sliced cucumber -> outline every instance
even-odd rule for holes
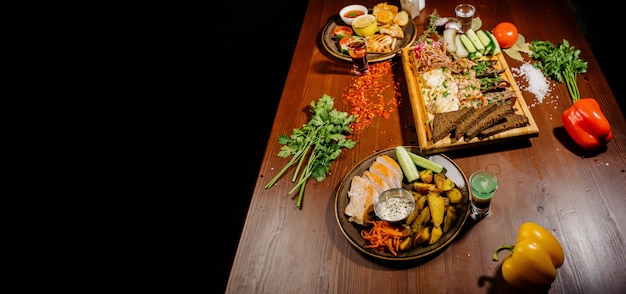
[[[480,30],[475,32],[478,37],[483,45],[486,47],[490,44],[491,40],[483,30]]]
[[[409,151],[403,146],[397,146],[395,148],[397,160],[402,169],[404,175],[408,182],[411,183],[419,179],[419,173],[417,167],[412,158]]]
[[[475,47],[467,36],[468,35],[461,35],[460,38],[461,41],[468,53],[474,53],[477,51]]]
[[[475,32],[475,31],[470,28],[465,33],[476,49],[476,50],[482,54],[485,50],[485,46],[484,46],[479,38]]]
[[[486,32],[486,33],[490,38],[492,41],[494,45],[494,48],[492,52],[492,55],[497,55],[501,53],[501,47],[500,47],[498,42],[494,35],[491,32],[487,31]]]
[[[485,56],[491,55],[492,50],[493,52],[493,48],[489,43],[486,47],[485,45],[485,50],[483,54]]]
[[[476,34],[485,47],[485,53],[484,51],[483,55],[490,55],[493,53],[493,49],[494,49],[493,43],[485,31],[481,30],[479,31],[477,31]]]
[[[493,51],[494,48],[491,40],[486,33],[482,30],[478,30],[477,32],[476,30],[476,34],[480,40],[483,45],[484,45],[485,49],[483,54],[486,55],[490,55]]]
[[[418,166],[424,169],[432,170],[435,173],[440,173],[442,172],[444,168],[443,166],[432,161],[424,157],[418,155],[411,152],[409,152],[409,155],[414,163]]]

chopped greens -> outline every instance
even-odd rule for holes
[[[278,142],[283,145],[278,153],[278,157],[293,157],[265,187],[265,189],[271,188],[283,175],[286,171],[297,163],[292,179],[297,184],[288,193],[293,193],[296,189],[300,188],[296,206],[301,207],[304,191],[308,178],[313,178],[320,182],[326,177],[330,170],[331,163],[341,154],[344,148],[351,149],[356,145],[355,141],[349,139],[345,136],[351,133],[350,125],[356,118],[350,114],[334,109],[334,99],[325,93],[317,102],[313,101],[310,103],[312,115],[309,122],[303,125],[301,129],[294,129],[290,137],[285,134],[278,136]]]
[[[536,40],[531,42],[529,48],[532,52],[531,57],[539,61],[539,63],[532,64],[543,72],[548,76],[560,82],[565,81],[571,97],[574,103],[580,99],[580,95],[576,79],[576,73],[585,73],[588,65],[586,61],[578,58],[581,51],[576,50],[574,46],[570,46],[568,41],[564,39],[561,44],[555,45],[548,41],[544,41]]]

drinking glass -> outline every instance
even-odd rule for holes
[[[469,181],[471,200],[471,217],[476,220],[481,219],[490,214],[490,210],[492,198],[498,187],[498,180],[495,174],[486,170],[479,170],[470,175]]]
[[[458,18],[461,23],[462,27],[462,31],[464,32],[468,31],[471,27],[471,24],[474,17],[475,13],[476,10],[474,6],[470,4],[459,4],[455,9],[455,13],[457,18]]]
[[[354,70],[356,75],[364,75],[369,73],[369,66],[367,56],[367,41],[365,38],[357,37],[351,37],[351,38],[346,45],[348,49],[349,54],[352,60]]]

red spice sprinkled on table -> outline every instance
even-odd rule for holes
[[[370,73],[366,75],[352,77],[350,84],[346,86],[342,95],[342,101],[351,107],[350,114],[355,116],[355,120],[351,125],[353,136],[358,137],[359,133],[370,126],[373,119],[377,117],[388,119],[393,111],[397,108],[401,94],[399,90],[399,83],[394,81],[391,85],[388,83],[384,83],[383,78],[391,78],[393,81],[392,64],[391,60],[375,63],[369,66]],[[393,85],[393,97],[386,100],[382,92],[387,89]]]

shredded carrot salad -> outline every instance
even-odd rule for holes
[[[342,96],[343,102],[350,106],[350,115],[355,115],[355,121],[351,123],[351,129],[356,138],[359,133],[370,126],[373,118],[382,117],[387,120],[393,111],[397,109],[401,93],[399,89],[399,82],[393,81],[394,76],[392,70],[392,64],[391,60],[387,60],[369,65],[370,73],[366,75],[358,76],[353,77],[351,83],[347,85]],[[390,87],[393,87],[393,98],[385,99],[383,91]],[[391,84],[382,79],[388,79],[393,79]]]
[[[367,223],[373,224],[372,228],[368,230],[362,230],[361,235],[365,240],[369,241],[370,245],[367,245],[366,248],[371,248],[376,251],[383,251],[387,249],[395,256],[397,256],[400,248],[400,243],[402,240],[404,235],[399,229],[392,226],[389,222],[383,221],[370,221]]]

